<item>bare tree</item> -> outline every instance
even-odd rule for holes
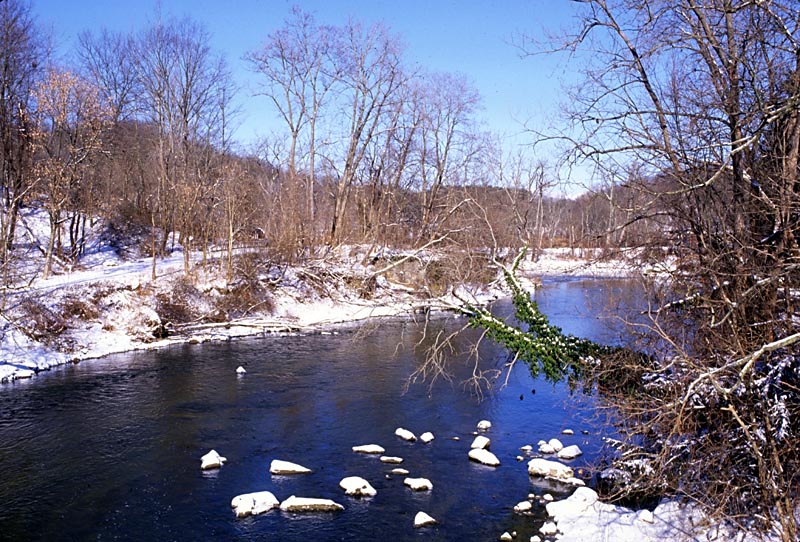
[[[32,16],[29,4],[22,0],[8,0],[0,3],[0,188],[2,188],[4,209],[0,216],[0,256],[4,269],[4,281],[8,280],[6,264],[14,241],[18,214],[21,205],[32,184],[30,169],[31,95],[40,69],[47,57],[46,43]]]
[[[32,139],[38,155],[36,166],[37,177],[41,179],[38,189],[45,194],[50,226],[50,234],[45,255],[43,277],[47,278],[51,272],[53,259],[56,251],[61,252],[61,226],[67,220],[71,221],[69,260],[75,262],[83,247],[82,234],[86,201],[80,199],[92,193],[87,186],[93,159],[101,150],[102,134],[107,126],[108,113],[99,99],[97,89],[72,73],[51,69],[35,90],[37,107]]]
[[[610,229],[646,220],[659,224],[679,263],[672,281],[671,297],[652,316],[652,327],[673,350],[656,369],[643,363],[612,374],[653,372],[671,385],[644,394],[629,430],[654,446],[663,483],[740,521],[743,511],[779,525],[785,541],[796,539],[797,468],[800,452],[793,442],[800,412],[800,397],[787,375],[798,367],[795,299],[791,291],[797,284],[798,140],[800,16],[796,2],[720,0],[706,3],[693,0],[666,1],[586,0],[576,3],[583,25],[560,45],[570,51],[591,50],[590,66],[581,85],[570,94],[572,160],[589,160],[611,183],[606,195]],[[623,223],[615,213],[620,209],[617,184],[640,189]],[[693,327],[691,351],[682,350],[679,335],[688,320]],[[674,328],[664,321],[671,314],[676,316]],[[629,395],[617,404],[625,409]],[[598,220],[587,216],[587,227]]]
[[[154,274],[156,254],[166,249],[169,233],[178,230],[184,250],[185,271],[190,271],[189,255],[192,248],[193,231],[200,200],[211,186],[208,156],[212,144],[218,142],[218,119],[225,107],[220,98],[230,99],[231,90],[229,73],[223,59],[213,54],[209,47],[210,36],[204,28],[189,18],[176,21],[160,21],[154,24],[138,38],[136,56],[137,75],[142,85],[142,106],[147,119],[158,128],[156,157],[158,166],[156,193],[151,195],[154,249]],[[164,232],[158,248],[155,243],[156,225]]]

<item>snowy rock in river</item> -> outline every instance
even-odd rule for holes
[[[212,469],[221,467],[227,460],[226,458],[219,455],[214,449],[209,452],[201,457],[201,469],[204,470]]]
[[[513,511],[519,513],[523,513],[528,512],[532,510],[532,504],[531,502],[526,500],[527,501],[522,501],[516,505],[514,506]]]
[[[557,453],[557,458],[568,460],[573,459],[579,456],[583,453],[580,448],[576,445],[572,445],[564,448]]]
[[[331,512],[344,510],[343,506],[329,499],[309,498],[302,498],[291,496],[280,504],[280,509],[284,511],[293,512]]]
[[[546,460],[541,458],[533,458],[528,464],[528,473],[532,476],[539,476],[553,478],[561,480],[567,480],[573,478],[574,476],[573,470],[569,467],[558,462]]]
[[[482,435],[478,435],[473,441],[471,445],[471,449],[485,449],[489,448],[490,444],[490,439]]]
[[[417,440],[417,437],[410,431],[406,429],[402,428],[397,428],[395,431],[395,435],[399,437],[404,440],[413,442]]]
[[[381,454],[385,453],[385,449],[379,445],[373,444],[369,444],[365,445],[356,446],[352,447],[353,452],[359,453],[370,454]]]
[[[574,433],[575,432],[571,429],[564,429],[563,431],[562,429],[562,434],[567,435],[573,435]]]
[[[474,461],[490,466],[496,466],[500,465],[499,459],[491,452],[485,449],[479,448],[474,448],[469,451],[469,458]]]
[[[563,449],[563,445],[560,440],[553,438],[547,443],[553,448],[554,452],[558,452]]]
[[[486,430],[490,429],[492,425],[490,421],[486,420],[482,420],[477,424],[477,428],[480,430]]]
[[[272,460],[270,467],[270,473],[276,475],[303,474],[313,472],[309,469],[297,464],[286,461],[278,460]]]
[[[538,444],[538,449],[539,453],[546,454],[551,454],[555,453],[555,451],[553,447],[548,443],[544,441],[540,441]]]
[[[437,521],[425,512],[420,511],[415,515],[414,522],[414,527],[417,528],[437,523]]]
[[[408,475],[409,471],[405,469],[401,468],[395,468],[390,471],[391,474],[398,475]]]
[[[355,476],[347,477],[341,480],[339,484],[342,489],[344,489],[347,495],[356,496],[375,496],[377,492],[365,479]]]
[[[240,375],[246,374],[247,371],[241,366],[239,366],[238,368],[237,366],[236,372],[239,376]]]
[[[500,540],[504,542],[508,542],[513,540],[513,536],[509,533],[508,532],[504,532],[500,537]]]
[[[380,459],[381,462],[391,464],[398,464],[403,462],[403,458],[399,457],[391,456],[381,456]]]
[[[404,484],[413,490],[418,491],[431,490],[433,486],[431,481],[427,479],[423,478],[407,478],[404,480]]]
[[[237,517],[242,517],[260,514],[268,511],[279,506],[279,502],[271,492],[267,491],[258,492],[240,495],[232,499],[231,504]]]
[[[433,434],[430,432],[425,432],[420,436],[420,440],[424,443],[430,443],[435,438]]]

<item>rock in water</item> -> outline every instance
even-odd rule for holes
[[[571,460],[583,454],[582,450],[576,445],[572,445],[564,448],[558,452],[557,457],[560,459]]]
[[[395,468],[390,471],[391,474],[398,475],[402,475],[404,476],[409,474],[409,472],[407,469],[399,468]]]
[[[554,452],[558,452],[563,449],[563,445],[560,440],[553,438],[547,443],[553,448]]]
[[[239,376],[240,375],[246,374],[247,371],[241,366],[239,366],[238,368],[237,366],[236,372]]]
[[[533,458],[528,464],[528,473],[532,476],[539,476],[557,479],[560,480],[567,480],[573,478],[574,474],[572,469],[558,462],[546,460],[541,458]]]
[[[275,496],[269,491],[258,492],[240,495],[236,497],[231,501],[231,505],[237,517],[242,517],[260,514],[268,511],[279,506],[279,503]]]
[[[201,469],[205,470],[217,468],[221,467],[227,460],[226,458],[219,455],[214,449],[209,452],[201,457]]]
[[[368,444],[366,445],[361,445],[352,447],[353,452],[359,453],[370,454],[381,454],[385,453],[385,449],[379,445],[373,444]]]
[[[435,438],[433,434],[430,432],[425,432],[420,436],[420,440],[424,443],[426,444],[431,442]]]
[[[344,510],[343,506],[329,499],[309,498],[301,498],[293,495],[280,504],[280,509],[284,511],[293,512],[332,512]]]
[[[417,528],[437,523],[437,521],[425,512],[420,511],[416,515],[414,519],[414,527]]]
[[[379,460],[383,463],[394,464],[399,464],[403,462],[403,458],[399,457],[391,456],[381,456]]]
[[[431,481],[427,479],[423,478],[404,478],[404,484],[410,488],[415,491],[420,491],[431,490],[433,486]]]
[[[555,451],[553,447],[548,443],[544,441],[540,441],[538,444],[538,449],[539,453],[546,454],[551,454],[555,453]]]
[[[395,435],[407,441],[411,441],[412,442],[417,440],[417,437],[410,431],[406,429],[402,428],[396,428]]]
[[[272,460],[270,467],[270,473],[274,475],[303,474],[312,472],[311,470],[303,466],[286,461],[278,460]]]
[[[482,420],[477,424],[477,428],[480,430],[487,430],[491,428],[492,426],[491,422],[487,420]]]
[[[482,435],[478,435],[473,441],[471,445],[471,449],[485,449],[489,448],[490,444],[490,439]]]
[[[514,506],[513,510],[518,513],[523,513],[530,512],[532,509],[532,503],[529,501],[521,501],[521,502]]]
[[[469,451],[469,458],[474,461],[490,466],[499,466],[500,462],[498,458],[491,452],[485,449],[479,448],[474,448]]]
[[[511,534],[507,532],[503,532],[505,533],[502,533],[499,539],[504,542],[509,542],[513,540],[513,538]]]
[[[347,495],[356,496],[375,496],[377,492],[365,479],[355,476],[347,477],[341,480],[339,484],[342,489],[344,489]]]

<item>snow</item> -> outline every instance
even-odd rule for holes
[[[414,527],[417,528],[437,523],[435,519],[426,513],[421,511],[415,515],[414,522]]]
[[[583,487],[578,489],[565,500],[548,503],[546,507],[547,512],[554,522],[547,530],[551,531],[555,526],[560,533],[558,538],[559,542],[581,542],[587,540],[612,540],[616,542],[657,542],[665,540],[683,540],[695,542],[710,540],[731,541],[740,539],[733,531],[722,525],[711,522],[695,507],[670,500],[663,501],[652,512],[647,510],[635,511],[622,507],[601,502],[593,489]]]
[[[232,499],[231,505],[237,517],[245,517],[251,515],[257,515],[268,511],[279,506],[279,502],[275,496],[270,491],[261,491],[237,496]]]
[[[470,447],[470,448],[475,449],[485,449],[490,447],[490,439],[482,435],[480,435],[475,437]]]
[[[491,466],[495,467],[500,465],[499,459],[491,452],[485,449],[481,448],[473,448],[468,452],[469,459],[485,465]]]
[[[33,337],[31,321],[7,323],[0,339],[0,383],[31,377],[38,372],[59,365],[131,350],[160,348],[184,342],[205,342],[265,333],[325,330],[339,324],[373,318],[413,314],[421,309],[448,310],[461,303],[458,297],[484,303],[506,294],[496,287],[482,288],[459,286],[454,294],[431,299],[420,295],[407,285],[379,276],[373,297],[365,300],[343,277],[366,277],[386,262],[367,267],[362,264],[368,248],[348,245],[333,248],[324,260],[311,260],[302,265],[269,270],[274,306],[269,313],[256,313],[217,325],[184,326],[179,333],[167,333],[167,338],[157,338],[165,324],[153,308],[153,299],[160,295],[170,296],[183,277],[184,255],[179,245],[172,244],[172,253],[156,261],[156,280],[152,278],[154,261],[149,257],[130,258],[133,248],[124,251],[117,248],[120,240],[111,239],[102,221],[95,221],[88,235],[86,252],[77,263],[69,265],[56,258],[50,278],[42,279],[43,257],[38,247],[44,247],[49,230],[47,215],[42,209],[26,208],[22,213],[16,247],[16,284],[5,291],[6,314],[13,322],[15,306],[36,302],[44,311],[60,316],[65,302],[70,301],[79,308],[81,300],[94,314],[68,319],[67,329],[55,337]],[[547,249],[535,261],[525,260],[520,269],[522,277],[552,275],[593,276],[618,276],[630,271],[629,265],[621,261],[586,262],[586,254],[576,254],[564,249]],[[214,265],[227,255],[221,250],[208,252],[209,265],[193,267],[193,280],[198,290],[211,299],[227,286],[220,271],[214,271]],[[382,249],[382,257],[396,257],[408,254],[400,250]],[[308,277],[326,276],[323,292]],[[207,299],[191,299],[203,309],[210,310]],[[192,265],[201,262],[202,254],[190,254]]]
[[[342,489],[344,489],[346,494],[352,496],[367,496],[371,497],[376,495],[378,493],[369,482],[363,478],[355,476],[350,476],[342,479],[339,484]]]
[[[276,475],[301,474],[311,473],[311,470],[301,465],[292,462],[276,459],[271,462],[270,467],[270,473]]]

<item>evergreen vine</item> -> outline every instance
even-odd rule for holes
[[[487,309],[482,307],[468,306],[465,311],[471,326],[483,328],[493,340],[510,350],[517,358],[527,363],[533,376],[538,376],[542,371],[548,380],[555,382],[568,378],[572,380],[582,377],[587,363],[595,356],[608,353],[610,349],[586,339],[563,333],[562,329],[551,324],[527,291],[522,287],[515,275],[516,269],[525,253],[524,249],[515,259],[511,267],[501,266],[505,281],[512,294],[512,300],[518,325],[513,325],[496,317]]]

